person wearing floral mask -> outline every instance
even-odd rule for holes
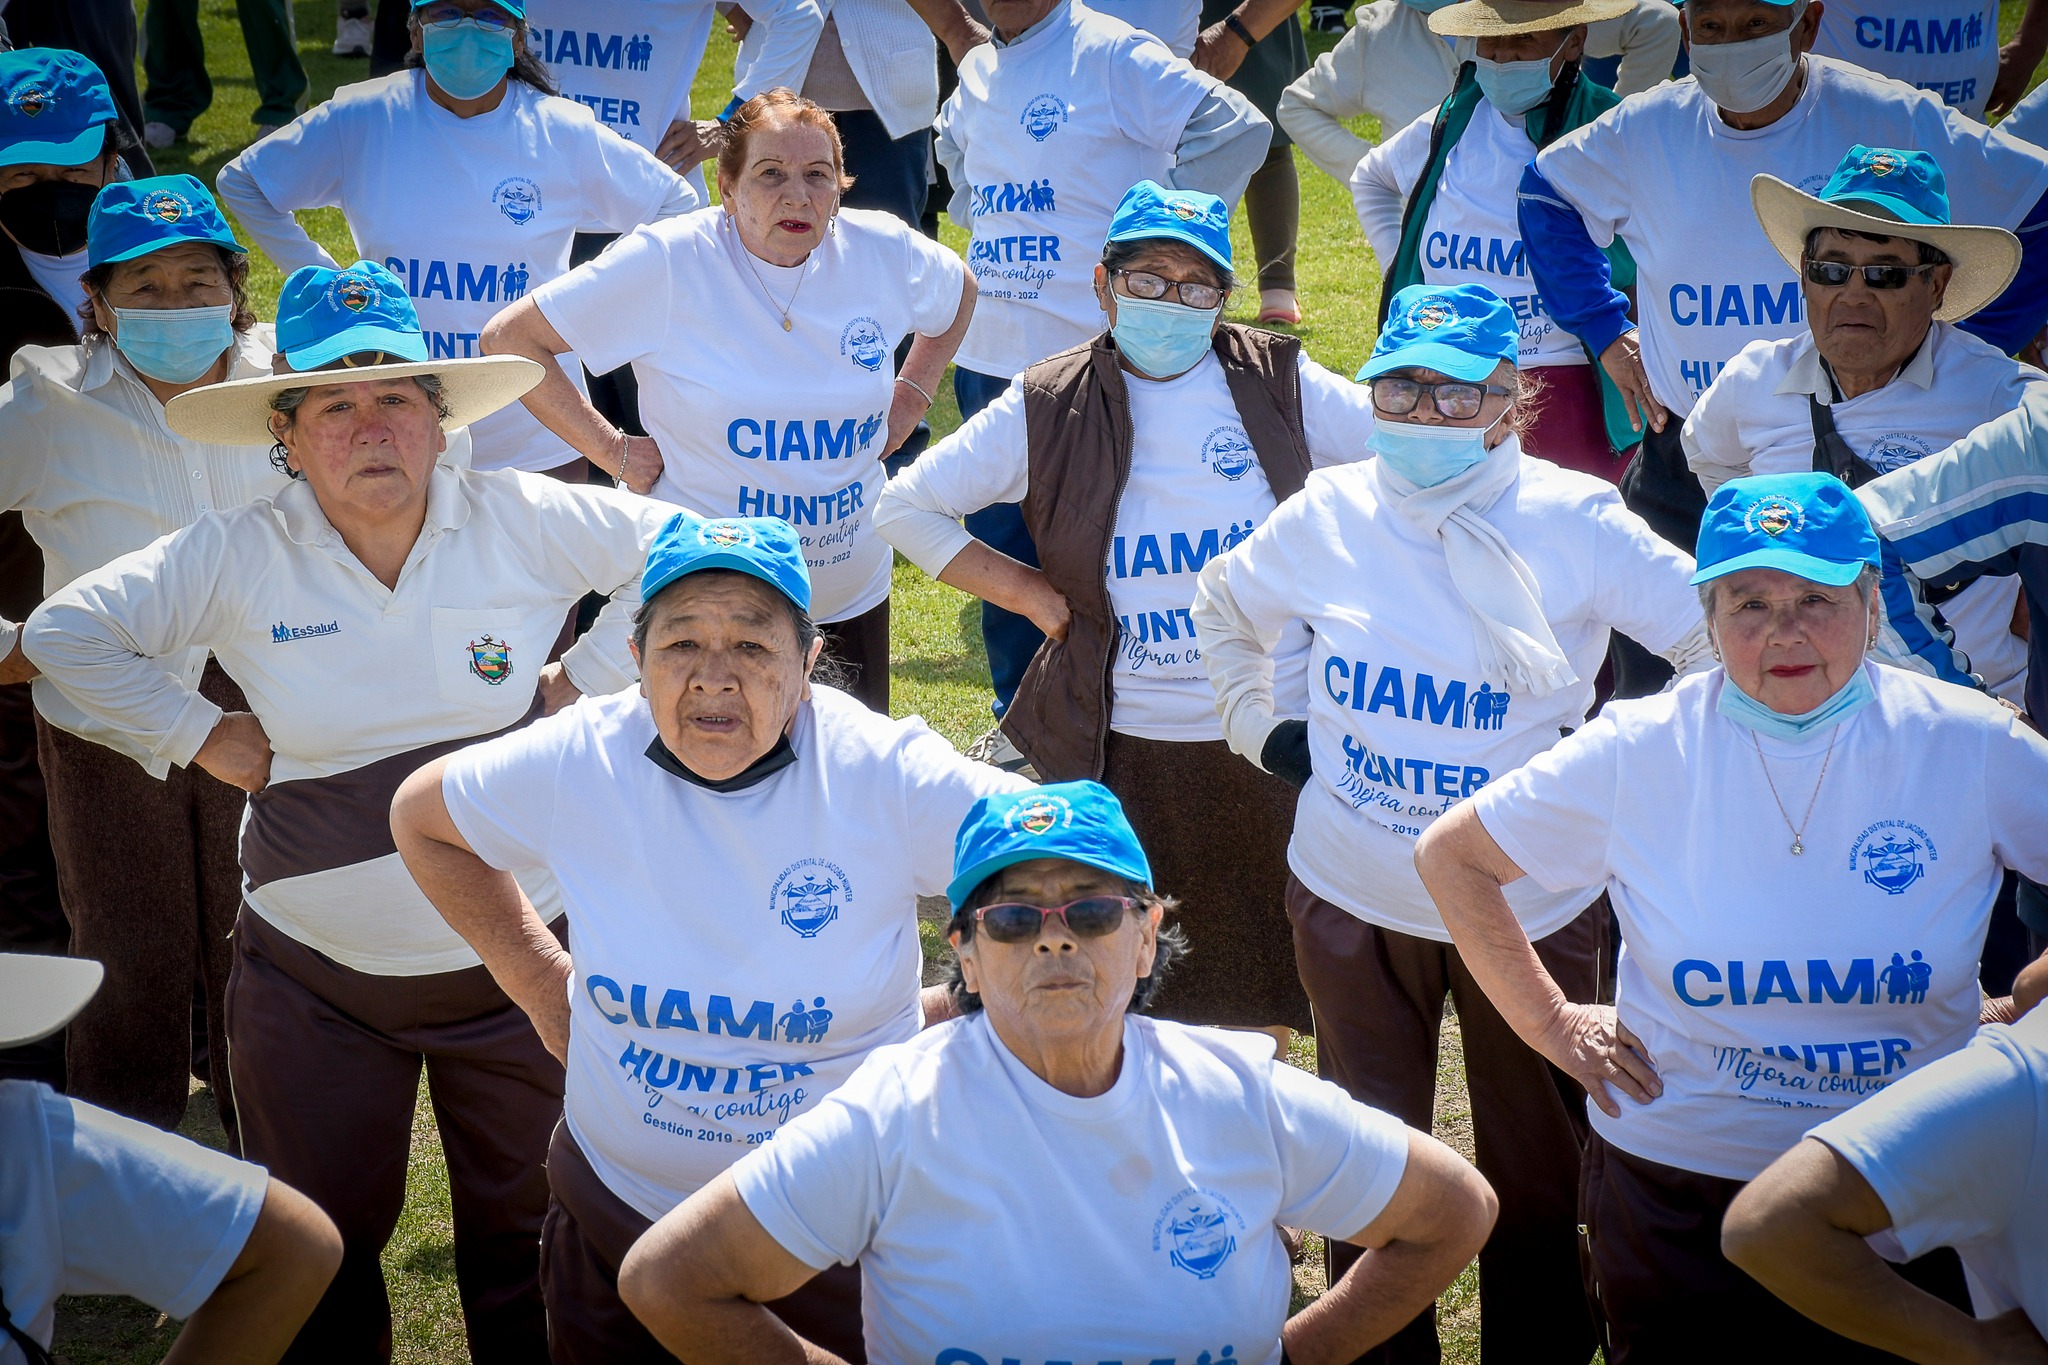
[[[1514,309],[1482,285],[1403,289],[1360,376],[1371,388],[1376,459],[1317,472],[1243,543],[1202,568],[1191,614],[1230,748],[1302,788],[1293,823],[1285,895],[1301,977],[1314,1010],[1319,1071],[1366,1102],[1420,1126],[1432,1117],[1446,997],[1457,1008],[1481,1171],[1501,1196],[1500,1219],[1479,1258],[1482,1352],[1486,1361],[1585,1361],[1595,1348],[1595,1315],[1579,1285],[1573,1200],[1587,1128],[1563,1074],[1518,1038],[1485,998],[1414,870],[1415,841],[1436,822],[1585,722],[1610,629],[1625,630],[1685,668],[1708,653],[1689,560],[1623,507],[1612,485],[1524,454],[1520,441],[1538,385],[1514,367],[1521,339]],[[1514,903],[1565,1000],[1597,999],[1610,949],[1610,917],[1597,878],[1515,890]],[[1306,721],[1276,686],[1290,633],[1309,630]],[[1435,1361],[1435,1322],[1426,1312],[1394,1338],[1390,1360]],[[1332,1283],[1352,1255],[1341,1248],[1331,1258]]]
[[[1186,614],[1201,564],[1255,530],[1316,466],[1364,458],[1374,427],[1367,392],[1311,361],[1295,339],[1219,321],[1234,282],[1227,207],[1219,197],[1141,182],[1122,196],[1094,282],[1110,327],[1092,342],[1029,367],[1007,392],[887,486],[874,512],[877,532],[931,575],[1031,620],[1050,638],[1034,655],[1002,729],[1046,780],[1100,779],[1115,793],[1188,909],[1175,917],[1197,948],[1157,1011],[1184,1022],[1307,1031],[1311,1027],[1281,902],[1294,794],[1280,779],[1236,761],[1226,746]],[[993,504],[1020,502],[1043,568],[1026,566],[968,532],[958,519]],[[1275,649],[1283,714],[1302,716],[1309,640],[1298,627]]]

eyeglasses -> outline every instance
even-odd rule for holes
[[[1371,380],[1372,400],[1377,409],[1391,415],[1405,415],[1415,411],[1425,394],[1429,395],[1437,413],[1446,418],[1465,420],[1478,416],[1486,394],[1510,396],[1512,391],[1502,386],[1461,382],[1424,383],[1406,378],[1384,376]]]
[[[1019,903],[1004,903],[982,907],[975,911],[976,921],[989,938],[998,943],[1017,944],[1036,940],[1046,920],[1057,915],[1076,938],[1103,937],[1115,931],[1138,902],[1132,898],[1106,895],[1082,898],[1058,907],[1042,907]]]
[[[1809,283],[1828,288],[1844,287],[1855,273],[1860,272],[1865,285],[1874,290],[1895,290],[1903,288],[1910,278],[1937,268],[1932,263],[1913,266],[1893,265],[1852,265],[1847,263],[1809,259],[1804,262],[1803,273]]]
[[[512,27],[515,21],[501,10],[489,7],[470,12],[452,4],[439,4],[421,8],[418,13],[423,25],[436,27],[468,22],[487,32],[502,32]]]
[[[1228,291],[1200,283],[1171,281],[1149,273],[1120,270],[1113,273],[1125,280],[1127,290],[1132,297],[1148,300],[1163,300],[1171,290],[1179,303],[1191,308],[1205,311],[1221,306]]]

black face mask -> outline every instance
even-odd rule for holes
[[[65,256],[84,249],[87,244],[87,225],[90,210],[100,187],[59,180],[42,180],[0,196],[0,226],[24,249],[44,255]]]

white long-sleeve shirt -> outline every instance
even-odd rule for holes
[[[251,904],[279,929],[360,971],[406,976],[474,965],[477,958],[417,890],[389,845],[388,800],[417,751],[509,728],[529,713],[540,671],[567,612],[589,591],[611,597],[598,623],[561,659],[570,679],[585,694],[613,693],[635,680],[627,638],[646,546],[674,509],[637,495],[516,472],[481,473],[438,466],[431,473],[424,526],[393,588],[386,588],[349,550],[304,482],[232,510],[208,512],[188,527],[81,577],[45,601],[25,626],[23,650],[71,704],[158,760],[188,765],[222,714],[164,664],[206,648],[244,691],[274,750],[269,785],[253,805],[332,793],[277,875],[266,875],[251,854],[261,809],[244,825],[243,861]],[[381,810],[359,795],[391,759]]]
[[[216,190],[244,229],[287,274],[306,265],[338,266],[293,217],[293,210],[341,207],[361,256],[390,268],[412,296],[433,358],[475,356],[482,327],[504,306],[566,271],[577,230],[624,231],[698,207],[696,191],[650,153],[598,123],[588,107],[511,80],[498,108],[464,120],[430,99],[422,71],[410,70],[339,89],[334,97],[246,150],[221,170]],[[516,403],[473,425],[474,457],[479,468],[553,469],[576,459],[576,453]]]
[[[904,0],[806,0],[821,7],[818,31],[808,32],[803,43],[778,64],[765,52],[749,71],[751,85],[762,90],[778,85],[802,91],[827,16],[831,19],[846,63],[867,100],[891,137],[900,138],[932,124],[938,109],[937,43],[927,24]],[[739,53],[747,61],[754,35],[751,30]]]

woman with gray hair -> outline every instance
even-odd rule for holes
[[[1737,1192],[1813,1126],[1967,1043],[1979,1019],[1977,959],[2004,868],[2038,879],[2048,870],[2048,745],[2011,711],[1982,695],[1866,660],[1882,611],[1875,591],[1880,543],[1853,493],[1825,472],[1736,478],[1715,493],[1702,527],[1697,575],[1720,665],[1652,698],[1612,703],[1597,719],[1438,821],[1417,845],[1416,864],[1474,978],[1517,1035],[1590,1092],[1592,1129],[1579,1195],[1590,1287],[1605,1313],[1609,1362],[1728,1358],[1762,1336],[1786,1356],[1840,1361],[1879,1358],[1804,1319],[1730,1264],[1721,1252],[1721,1219]],[[1616,1004],[1570,1003],[1538,959],[1504,889],[1528,876],[1541,888],[1605,884],[1623,931]],[[1915,1283],[1960,1291],[1952,1263],[1907,1265]]]
[[[616,692],[635,676],[625,637],[644,551],[664,513],[644,498],[522,474],[461,471],[438,464],[447,433],[517,399],[540,375],[523,359],[432,360],[399,280],[362,261],[345,272],[309,267],[288,280],[280,299],[277,372],[179,394],[165,410],[170,428],[195,441],[253,445],[268,437],[292,481],[272,495],[195,523],[71,583],[30,617],[22,647],[69,703],[151,759],[197,767],[251,793],[239,843],[245,905],[235,930],[227,1025],[244,1154],[313,1198],[343,1231],[343,1266],[301,1335],[298,1358],[371,1359],[391,1328],[378,1257],[402,1209],[412,1117],[424,1064],[448,1161],[456,1219],[457,1274],[474,1356],[508,1363],[546,1358],[536,1249],[546,1200],[545,1144],[560,1110],[562,1073],[526,1019],[412,882],[394,848],[388,813],[396,786],[421,763],[591,692]],[[248,710],[224,711],[166,668],[194,649],[209,650],[247,697]],[[555,664],[541,667],[566,611],[591,590],[615,598],[595,628]],[[561,915],[551,882],[535,876],[528,887],[549,922]]]

